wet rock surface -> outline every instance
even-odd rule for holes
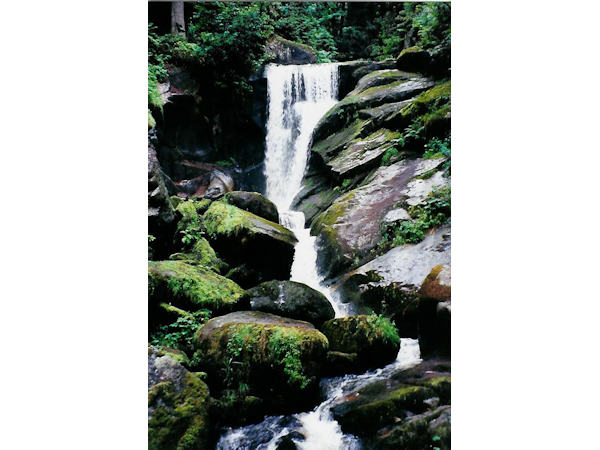
[[[319,327],[327,320],[332,319],[335,315],[334,310],[329,301],[322,293],[304,284],[291,281],[271,281],[266,282],[246,291],[245,297],[253,311],[260,311],[309,322]]]

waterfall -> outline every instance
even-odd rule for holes
[[[268,95],[268,114],[265,161],[266,195],[278,207],[281,224],[292,230],[298,239],[291,271],[291,280],[301,282],[323,293],[332,305],[337,317],[349,314],[348,306],[341,302],[338,295],[325,286],[317,268],[316,238],[310,235],[310,230],[304,227],[305,218],[303,213],[290,210],[291,204],[301,187],[310,151],[309,146],[312,133],[320,118],[337,103],[338,85],[338,64],[325,64],[299,65],[267,65],[266,72]]]
[[[269,65],[266,69],[268,92],[268,114],[265,161],[266,195],[278,207],[281,224],[292,230],[298,239],[291,271],[291,280],[301,282],[323,293],[334,307],[336,318],[351,314],[349,307],[340,301],[338,294],[325,285],[323,277],[318,273],[316,239],[305,226],[305,218],[302,212],[290,210],[294,198],[300,190],[308,159],[311,134],[319,119],[337,102],[338,84],[338,64],[315,64],[296,66]],[[411,339],[401,339],[401,346],[396,361],[383,368],[357,375],[349,375],[322,380],[321,385],[326,393],[326,399],[312,411],[296,414],[290,417],[276,416],[266,417],[263,422],[232,430],[221,436],[216,448],[223,450],[256,449],[275,450],[279,439],[291,432],[298,431],[304,436],[304,440],[293,440],[300,450],[327,450],[360,449],[361,445],[357,438],[343,433],[338,423],[332,418],[331,408],[341,397],[375,380],[384,378],[397,370],[414,366],[420,362],[418,341]]]

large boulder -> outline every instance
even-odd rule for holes
[[[430,272],[432,267],[441,264],[449,264],[451,257],[451,238],[450,227],[446,225],[441,227],[427,235],[422,242],[392,248],[387,252],[355,270],[342,281],[342,290],[346,298],[358,305],[362,305],[371,309],[378,313],[390,313],[402,337],[419,337],[419,292],[422,282]]]
[[[199,450],[209,448],[210,442],[209,432],[210,432],[208,411],[209,393],[207,385],[202,381],[199,374],[189,372],[177,361],[160,350],[149,346],[148,357],[148,448],[152,450],[182,449]]]
[[[291,65],[294,64],[312,64],[317,62],[316,54],[310,46],[296,42],[291,41],[275,35],[267,43],[265,49],[265,53],[271,57],[272,61],[277,64]]]
[[[327,320],[334,318],[335,314],[332,306],[326,297],[318,291],[302,283],[291,281],[268,281],[246,291],[245,297],[249,301],[251,310],[260,311],[309,322],[319,327]]]
[[[277,223],[268,220],[232,205],[220,201],[212,203],[203,216],[203,222],[206,229],[206,236],[217,253],[232,266],[238,266],[244,264],[250,265],[256,272],[255,284],[268,280],[289,278],[294,254],[294,247],[297,241],[296,237],[291,231]]]
[[[439,360],[428,360],[408,369],[400,367],[387,373],[381,378],[371,382],[339,398],[332,408],[333,417],[340,423],[343,431],[361,436],[367,448],[408,448],[416,450],[428,447],[413,444],[424,438],[434,443],[431,439],[435,434],[428,434],[427,430],[430,424],[432,429],[436,428],[435,420],[439,417],[438,408],[450,406],[450,384],[449,361]],[[405,442],[407,446],[392,447],[391,442]],[[420,437],[414,435],[415,425],[424,435]],[[393,438],[387,439],[389,433],[393,431]],[[419,422],[418,426],[414,421],[417,416]]]
[[[279,223],[279,215],[276,205],[268,199],[259,193],[255,192],[239,191],[232,191],[224,195],[223,201],[227,203],[276,223]]]
[[[242,384],[247,387],[247,395],[260,398],[269,405],[271,413],[298,411],[313,406],[318,399],[318,377],[328,349],[328,339],[308,322],[299,321],[266,313],[244,311],[233,313],[210,320],[199,330],[195,338],[203,366],[209,374],[209,385],[216,390],[236,389]]]
[[[400,347],[400,339],[394,326],[388,319],[378,316],[361,315],[332,319],[323,324],[322,331],[329,340],[330,350],[347,354],[356,354],[356,371],[372,367],[380,367],[395,360]]]
[[[389,60],[377,61],[357,60],[338,63],[338,74],[339,78],[338,85],[338,90],[339,98],[343,98],[355,87],[357,83],[362,77],[371,72],[381,70],[389,70],[395,68],[395,59],[387,59]]]
[[[242,297],[244,290],[231,280],[217,274],[204,266],[192,264],[186,261],[149,261],[148,266],[148,283],[149,317],[159,320],[154,315],[160,316],[161,310],[157,308],[162,303],[168,303],[187,311],[196,311],[200,309],[207,309],[215,313],[228,312],[241,309],[247,305],[243,303]]]
[[[440,166],[440,161],[435,159],[414,159],[400,161],[392,165],[381,167],[360,187],[349,192],[335,200],[327,210],[315,218],[311,226],[311,234],[318,236],[318,242],[323,250],[319,255],[319,264],[328,276],[336,275],[353,264],[355,260],[369,257],[382,237],[380,226],[385,216],[399,203],[405,202],[407,206],[413,206],[424,200],[434,189],[449,185],[449,179],[440,171],[424,179],[423,175],[429,173]]]
[[[428,51],[415,46],[403,49],[397,58],[396,62],[396,66],[398,69],[407,71],[425,73],[431,61],[431,57]]]

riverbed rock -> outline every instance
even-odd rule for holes
[[[384,254],[365,264],[344,277],[341,284],[344,296],[356,305],[364,305],[378,313],[391,314],[401,336],[415,338],[419,336],[419,292],[422,282],[430,272],[432,267],[442,264],[450,264],[451,254],[451,237],[450,226],[445,225],[429,233],[421,242],[393,248]]]
[[[354,263],[355,259],[368,257],[381,238],[380,224],[388,212],[400,202],[404,202],[408,205],[416,205],[435,189],[449,185],[449,179],[440,171],[425,179],[420,176],[440,166],[440,160],[411,159],[400,161],[390,166],[381,167],[360,187],[349,192],[335,200],[327,210],[315,218],[311,226],[311,234],[316,235],[322,250],[319,255],[319,265],[328,276],[337,275]]]
[[[246,306],[241,298],[245,291],[231,280],[217,274],[204,266],[192,264],[185,261],[168,261],[148,261],[148,287],[149,317],[158,316],[162,313],[158,308],[159,304],[165,302],[187,311],[193,312],[202,309],[207,309],[215,313],[228,312],[241,309]]]
[[[254,284],[273,279],[289,279],[294,253],[294,247],[297,241],[294,233],[279,224],[266,219],[232,205],[219,201],[211,204],[203,217],[203,222],[206,229],[206,236],[212,246],[223,259],[233,267],[247,264],[255,270],[258,275]]]
[[[410,443],[420,438],[414,435],[414,425],[413,418],[418,417],[420,422],[418,428],[429,439],[436,434],[428,434],[421,425],[425,424],[425,430],[431,424],[431,429],[437,429],[438,414],[433,412],[440,408],[449,409],[451,384],[450,379],[450,360],[431,359],[422,362],[413,367],[406,369],[401,366],[388,372],[380,379],[370,382],[338,399],[332,409],[332,414],[342,427],[343,431],[360,435],[366,448],[406,448],[402,446],[393,447],[391,442],[406,442],[407,447],[416,450],[427,446],[414,446]]]
[[[249,301],[251,310],[260,311],[309,322],[319,327],[327,320],[334,318],[335,314],[333,307],[325,296],[320,292],[302,283],[291,281],[268,281],[246,291],[245,297]]]
[[[211,389],[235,389],[242,382],[248,387],[248,394],[261,398],[269,405],[271,413],[297,411],[313,406],[318,399],[318,377],[328,349],[328,339],[310,323],[259,312],[242,311],[211,319],[196,334],[195,341],[202,357],[203,365],[208,373]]]
[[[329,340],[330,350],[349,354],[356,353],[356,370],[360,372],[361,370],[372,367],[380,367],[395,360],[400,346],[400,339],[394,326],[388,319],[376,316],[359,315],[333,319],[324,323],[321,330]]]
[[[389,389],[384,382],[378,382],[367,386],[354,393],[348,395],[346,401],[332,408],[333,417],[340,423],[343,431],[359,435],[364,435],[375,432],[379,429],[393,422],[395,417],[402,418],[407,416],[406,411],[413,413],[421,413],[427,410],[427,405],[424,401],[435,395],[433,391],[423,386],[399,385]]]
[[[361,78],[371,72],[381,70],[388,70],[395,69],[395,59],[388,59],[381,61],[373,61],[361,60],[342,62],[338,64],[338,76],[339,74],[338,90],[339,98],[345,97],[356,85]]]
[[[152,450],[177,449],[195,449],[199,450],[209,448],[209,434],[210,430],[208,413],[209,393],[207,385],[202,381],[199,374],[189,372],[176,360],[157,349],[149,346],[148,357],[148,448]]]
[[[312,64],[317,62],[315,51],[310,46],[296,42],[291,41],[275,35],[267,43],[265,47],[265,53],[273,58],[272,62],[278,64],[290,65],[303,64]]]
[[[239,191],[233,191],[226,194],[223,199],[224,202],[235,206],[239,208],[276,223],[279,223],[279,216],[277,208],[274,203],[259,193],[255,192]]]

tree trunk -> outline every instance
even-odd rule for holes
[[[171,32],[172,34],[185,36],[185,31],[184,8],[184,1],[178,1],[176,2],[172,2],[171,11]]]

